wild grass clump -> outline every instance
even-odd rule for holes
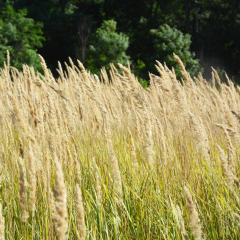
[[[22,73],[11,67],[9,61],[0,72],[0,144],[1,153],[0,168],[0,239],[7,239],[180,239],[240,239],[240,230],[239,164],[240,155],[239,139],[240,92],[228,78],[228,85],[222,82],[214,69],[212,82],[207,82],[202,76],[192,79],[179,58],[173,55],[181,68],[184,79],[178,82],[174,69],[170,70],[167,66],[157,62],[158,76],[150,74],[150,86],[145,90],[132,73],[130,67],[126,68],[120,64],[121,74],[112,64],[110,73],[103,70],[100,77],[89,73],[79,61],[76,67],[70,59],[70,65],[66,64],[65,72],[59,63],[59,78],[55,80],[44,60],[40,57],[44,75],[35,72],[32,67],[24,66]]]

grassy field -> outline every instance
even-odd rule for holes
[[[175,54],[175,59],[180,65],[183,77],[182,81],[177,80],[174,72],[159,63],[156,65],[160,76],[150,75],[150,87],[144,90],[130,69],[120,65],[121,74],[112,66],[112,70],[107,74],[103,69],[101,79],[85,70],[81,63],[76,66],[71,61],[64,73],[59,63],[59,78],[55,80],[41,57],[44,75],[36,74],[33,68],[24,65],[22,73],[10,67],[9,58],[4,69],[0,69],[0,147],[1,151],[0,166],[0,239],[97,239],[199,239],[240,239],[239,163],[240,151],[239,142],[240,98],[240,88],[235,88],[233,82],[222,83],[214,69],[211,82],[207,82],[200,76],[193,80],[186,71],[180,59]]]

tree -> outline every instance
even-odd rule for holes
[[[27,17],[44,23],[43,33],[46,40],[38,51],[45,59],[49,68],[57,75],[56,67],[58,61],[62,62],[67,61],[70,55],[75,63],[77,58],[86,63],[88,56],[88,47],[91,36],[96,30],[100,28],[104,20],[108,19],[112,19],[117,22],[118,31],[126,34],[129,39],[129,46],[126,51],[126,56],[131,56],[132,68],[137,75],[144,79],[148,79],[148,71],[154,69],[154,62],[156,55],[156,34],[149,34],[149,29],[157,29],[166,23],[172,28],[180,30],[183,34],[187,33],[191,35],[191,42],[190,51],[195,53],[202,67],[204,67],[204,76],[207,80],[211,78],[211,66],[222,69],[225,68],[226,72],[238,82],[240,82],[239,72],[240,68],[240,0],[234,0],[134,0],[124,0],[120,1],[114,0],[12,0],[15,10],[25,8],[29,11]],[[0,9],[2,4],[8,0],[0,0]]]
[[[113,19],[108,21],[104,21],[101,27],[97,29],[96,33],[92,37],[89,48],[89,55],[87,63],[87,66],[92,72],[99,73],[99,69],[104,66],[108,69],[110,68],[109,63],[112,63],[116,65],[119,63],[126,65],[129,60],[130,63],[130,57],[126,55],[125,51],[126,51],[129,45],[129,41],[127,36],[125,34],[116,32],[116,23]]]
[[[180,69],[173,56],[173,53],[177,54],[180,58],[184,64],[187,70],[191,75],[195,75],[200,68],[198,60],[194,59],[195,54],[190,52],[191,38],[190,34],[184,34],[180,31],[174,28],[172,28],[166,24],[165,24],[156,29],[150,30],[150,34],[154,37],[153,44],[154,50],[154,54],[149,57],[149,62],[153,62],[158,59],[161,62],[165,62],[169,68],[174,67],[177,75],[179,78],[181,75]],[[155,71],[154,69],[150,69],[150,71]]]
[[[42,47],[42,41],[44,41],[44,37],[42,37],[42,30],[43,24],[38,22],[37,23],[32,19],[24,17],[27,15],[27,10],[23,9],[16,13],[8,0],[0,13],[0,62],[2,65],[6,57],[6,51],[9,50],[11,54],[11,65],[21,70],[22,64],[26,64],[30,66],[34,66],[35,70],[41,71],[41,65],[39,59],[36,48]]]
[[[192,29],[193,43],[193,49],[197,54],[200,59],[200,64],[204,67],[207,78],[210,78],[212,72],[211,67],[222,69],[225,69],[230,78],[234,78],[239,84],[240,80],[239,76],[240,64],[240,41],[239,43],[240,35],[240,1],[236,0],[211,0],[213,1],[203,0],[201,1],[193,0],[194,4],[192,4],[193,8],[191,11],[192,17],[196,12],[198,16],[197,23],[198,28],[197,34],[194,34],[194,28]]]
[[[62,63],[68,61],[69,55],[75,63],[78,56],[80,52],[76,52],[76,45],[79,45],[78,29],[83,19],[84,14],[78,11],[78,7],[75,6],[76,0],[16,0],[14,4],[15,9],[19,9],[26,8],[28,11],[28,17],[40,22],[44,24],[43,30],[46,41],[44,41],[43,46],[39,49],[39,53],[43,56],[46,62],[48,67],[52,72],[55,77],[57,77],[59,73],[55,70],[58,68],[58,60]],[[63,70],[67,69],[63,63]]]

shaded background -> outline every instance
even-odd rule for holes
[[[33,38],[37,36],[42,38],[38,39],[42,44],[28,43],[27,48],[32,48],[44,57],[48,66],[56,76],[57,62],[68,62],[69,55],[75,63],[79,58],[87,68],[98,73],[98,67],[107,66],[109,62],[114,62],[120,59],[124,63],[130,61],[134,72],[142,79],[148,80],[148,71],[156,73],[154,65],[156,60],[167,63],[170,68],[172,51],[185,51],[186,59],[193,58],[187,64],[191,74],[196,75],[196,69],[200,70],[208,81],[211,77],[211,66],[218,70],[219,75],[223,78],[225,73],[236,83],[240,83],[239,73],[240,69],[240,1],[235,0],[128,0],[14,0],[9,2],[17,14],[21,9],[26,9],[25,18],[33,19],[35,24],[43,24],[39,28],[43,33],[38,32]],[[2,42],[0,33],[0,54],[7,49],[12,45],[12,59],[16,52],[21,52],[21,48],[14,50],[16,40]],[[0,0],[0,24],[11,20],[1,14],[6,8],[7,1]],[[169,29],[163,31],[160,27],[168,25]],[[109,24],[103,25],[104,21],[114,20]],[[4,58],[0,58],[0,66],[2,67]],[[191,63],[195,67],[191,73]],[[34,66],[34,60],[29,64]],[[188,43],[187,35],[191,41]]]

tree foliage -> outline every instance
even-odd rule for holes
[[[98,72],[100,68],[104,66],[108,69],[110,68],[109,63],[112,63],[116,65],[119,63],[126,65],[129,60],[130,62],[130,57],[126,55],[125,51],[126,51],[129,45],[129,38],[125,34],[116,32],[116,23],[113,19],[108,21],[104,21],[101,27],[97,29],[96,33],[92,37],[89,47],[89,57],[87,63],[88,68],[94,72]]]
[[[31,66],[34,66],[37,71],[41,69],[40,61],[37,52],[37,48],[42,47],[42,42],[44,39],[42,30],[43,24],[38,22],[36,22],[32,19],[26,18],[27,10],[23,9],[18,12],[15,11],[8,1],[5,6],[0,13],[0,62],[4,63],[3,62],[6,58],[6,51],[9,50],[11,54],[11,65],[19,69],[22,67],[22,64],[27,64]]]
[[[106,47],[101,47],[101,57],[97,57],[101,63],[93,63],[94,51],[100,53],[97,48],[93,51],[89,45],[96,46],[92,43],[97,40],[93,40],[102,25],[104,21],[111,19],[117,23],[117,30],[128,38],[128,46],[125,50],[126,56],[131,56],[132,69],[143,79],[148,79],[148,73],[149,69],[157,74],[157,72],[154,68],[154,61],[157,59],[175,65],[172,61],[172,55],[167,53],[172,49],[179,49],[177,54],[183,56],[183,60],[186,64],[185,58],[188,54],[180,54],[180,51],[187,51],[191,60],[187,64],[187,70],[195,74],[198,65],[195,60],[198,59],[201,69],[204,68],[203,76],[208,79],[211,78],[211,65],[215,68],[224,69],[228,73],[230,78],[234,78],[236,82],[240,82],[239,72],[240,68],[240,0],[166,0],[123,0],[121,1],[113,0],[12,0],[15,10],[26,8],[28,12],[27,17],[44,24],[43,30],[46,40],[41,47],[37,47],[39,52],[45,59],[49,68],[56,74],[57,62],[62,62],[67,61],[69,56],[76,62],[76,59],[80,59],[84,64],[89,63],[92,69],[106,64],[107,60],[104,58],[112,57],[110,53],[115,51],[113,44]],[[175,33],[168,30],[167,36],[175,43],[167,44],[167,49],[163,51],[160,38],[161,26],[166,24],[172,29],[176,29]],[[174,36],[177,31],[181,31],[185,42],[187,33],[191,36],[191,40],[189,49],[185,50]],[[0,7],[0,14],[4,11]],[[0,4],[5,1],[7,0],[0,0]],[[11,28],[8,28],[11,36]],[[156,32],[150,30],[155,28]],[[196,53],[194,58],[192,53]]]
[[[150,34],[154,37],[153,43],[154,49],[154,55],[149,56],[149,61],[153,63],[155,59],[163,63],[164,61],[168,67],[174,67],[176,71],[177,76],[180,77],[181,75],[180,69],[173,56],[173,53],[177,54],[180,58],[188,70],[190,74],[195,75],[200,68],[198,60],[194,59],[195,54],[191,52],[190,53],[191,37],[189,34],[184,34],[180,31],[174,28],[172,28],[166,24],[165,24],[156,29],[150,30]],[[151,70],[154,71],[154,69]]]

